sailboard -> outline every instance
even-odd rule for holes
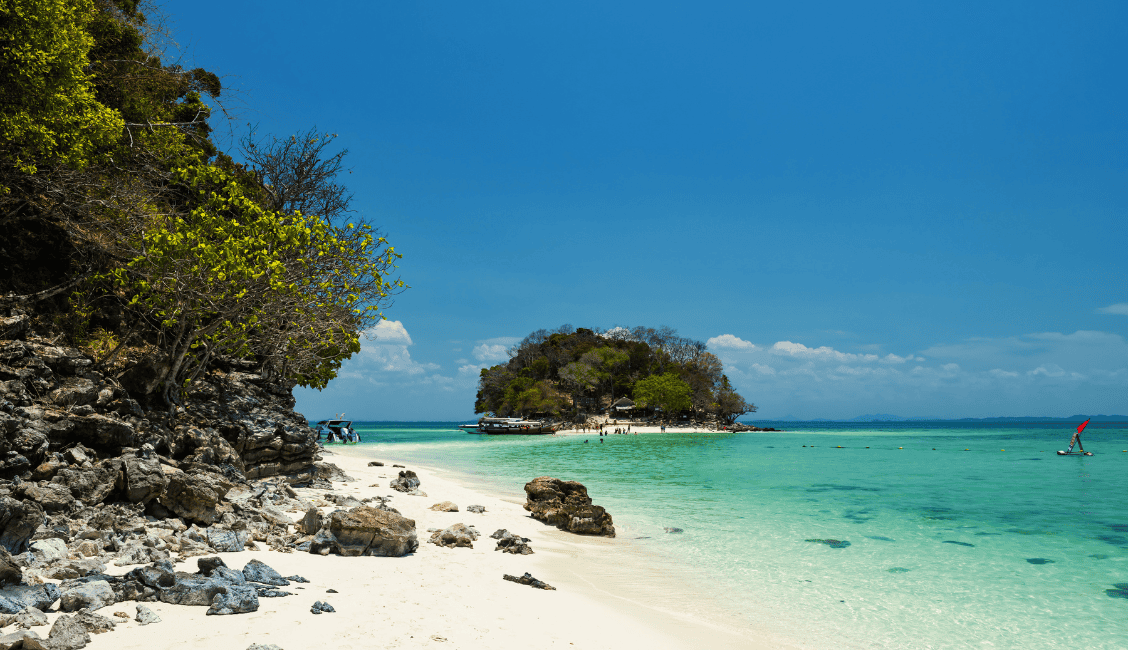
[[[1057,451],[1057,455],[1089,456],[1093,456],[1092,452],[1086,452],[1082,451],[1076,452],[1061,450]],[[1077,433],[1080,434],[1085,429],[1091,418],[1089,418],[1078,426]],[[1071,443],[1070,449],[1072,449],[1072,445]]]

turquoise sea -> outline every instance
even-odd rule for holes
[[[371,453],[447,468],[491,488],[518,496],[529,479],[545,475],[584,482],[595,501],[612,512],[621,540],[698,582],[698,592],[722,601],[735,621],[813,631],[843,647],[908,648],[1128,648],[1128,451],[1128,423],[1093,423],[1082,438],[1092,457],[1059,457],[1073,430],[1069,424],[967,424],[946,422],[873,424],[788,422],[770,424],[785,431],[777,433],[680,433],[598,436],[481,436],[460,432],[453,423],[355,423]]]

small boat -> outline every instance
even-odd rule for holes
[[[519,418],[495,418],[482,418],[478,424],[478,432],[493,435],[535,435],[554,434],[556,428],[544,422]]]
[[[324,437],[325,444],[332,444],[337,443],[344,444],[361,442],[360,436],[352,427],[352,421],[340,420],[324,420],[318,422],[316,427],[317,439],[320,443]]]

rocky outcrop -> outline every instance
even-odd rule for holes
[[[414,521],[391,511],[361,505],[348,511],[337,511],[332,513],[327,524],[314,536],[309,548],[309,552],[323,555],[332,553],[344,556],[384,556],[399,557],[418,550],[418,541]]]
[[[615,531],[611,515],[601,506],[593,505],[585,487],[579,482],[562,480],[550,477],[538,477],[525,485],[527,501],[524,507],[534,518],[567,531],[580,534],[614,537]]]

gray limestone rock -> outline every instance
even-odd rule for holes
[[[323,518],[318,508],[311,506],[306,512],[302,519],[297,524],[298,529],[303,533],[307,535],[315,534],[323,525]]]
[[[58,561],[42,569],[39,573],[46,578],[64,580],[102,573],[106,570],[106,565],[97,559],[85,559],[83,560],[66,560]]]
[[[55,560],[68,558],[69,553],[63,540],[55,538],[36,540],[30,544],[30,549],[38,563],[47,563]]]
[[[114,591],[108,582],[104,580],[96,580],[70,589],[61,594],[60,611],[71,612],[83,609],[96,610],[115,603],[116,599]]]
[[[217,517],[216,506],[232,485],[215,474],[204,472],[190,474],[179,470],[170,476],[168,484],[160,499],[161,504],[180,517],[203,524],[213,524]]]
[[[45,613],[34,607],[29,607],[19,613],[16,617],[15,623],[22,628],[27,628],[46,625],[48,623],[48,619]]]
[[[407,493],[417,489],[421,484],[415,472],[411,470],[404,470],[399,472],[398,477],[390,482],[389,487],[398,491]]]
[[[290,582],[269,566],[262,562],[256,559],[252,559],[243,567],[242,574],[246,580],[252,582],[256,582],[267,585],[278,586],[288,586]]]
[[[45,640],[40,637],[37,632],[29,630],[18,630],[18,631],[0,636],[0,650],[8,650],[11,648],[33,648],[36,650],[42,649],[46,650]]]
[[[450,501],[445,501],[432,505],[429,509],[433,511],[444,512],[458,512],[458,506]]]
[[[530,540],[513,534],[504,530],[500,530],[490,536],[498,540],[495,549],[506,553],[526,555],[534,553],[528,544]],[[501,533],[500,537],[497,533]]]
[[[55,621],[48,636],[47,645],[50,650],[74,650],[85,647],[90,640],[90,634],[82,623],[75,617],[62,614]]]
[[[318,615],[324,612],[333,613],[336,611],[329,603],[320,601],[315,601],[314,605],[311,608],[311,613],[317,615]]]
[[[93,613],[87,610],[80,610],[75,615],[75,619],[89,632],[93,634],[100,634],[106,632],[113,631],[116,625],[112,619],[108,617]]]
[[[17,614],[28,607],[34,607],[42,611],[47,611],[54,603],[60,599],[61,593],[57,585],[49,583],[48,584],[29,586],[20,585],[8,586],[0,590],[0,613]]]
[[[144,605],[139,604],[136,608],[136,615],[135,619],[139,624],[143,626],[148,624],[161,622],[160,617],[150,608]]]
[[[177,573],[174,585],[163,589],[159,594],[159,600],[166,603],[179,605],[210,606],[215,596],[221,593],[225,593],[230,583],[216,577],[207,577],[189,574]]]
[[[485,507],[480,505],[471,505],[466,508],[467,512],[482,514],[486,512]]]
[[[279,646],[272,644],[265,645],[256,643],[248,646],[247,650],[283,650]]]
[[[257,611],[259,604],[257,591],[252,587],[231,585],[226,587],[225,591],[216,595],[213,599],[211,605],[207,611],[207,615],[222,615],[244,613]]]
[[[0,500],[0,545],[11,554],[18,554],[27,550],[29,541],[39,526],[43,524],[46,518],[43,508],[34,502],[17,500],[9,496],[2,496]]]
[[[207,542],[218,552],[240,552],[245,550],[246,543],[250,538],[250,534],[245,530],[235,531],[218,529],[213,527],[206,528]]]
[[[337,511],[332,514],[327,525],[311,541],[310,552],[320,554],[335,553],[346,556],[380,556],[399,557],[415,551],[418,547],[414,521],[395,513],[362,505],[349,511]]]
[[[132,503],[146,503],[162,495],[169,483],[169,479],[165,475],[161,465],[156,459],[148,459],[133,457],[125,457],[123,471],[125,482],[125,496]]]
[[[208,557],[202,557],[197,560],[198,571],[205,576],[210,576],[213,571],[218,568],[227,566],[223,560],[217,556],[212,556]]]

